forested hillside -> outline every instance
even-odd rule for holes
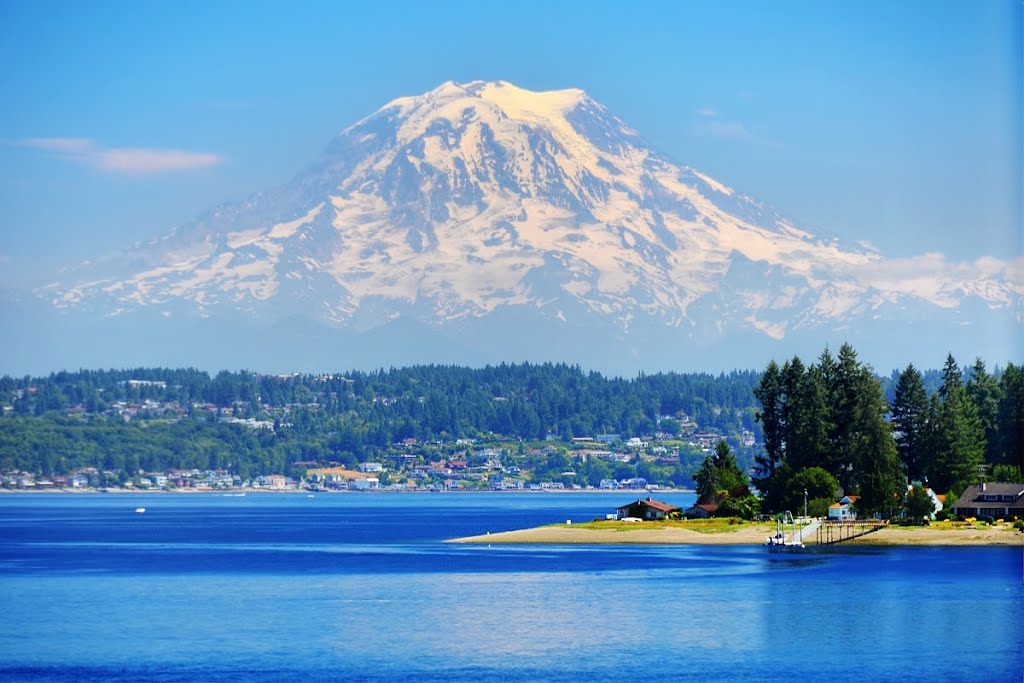
[[[563,450],[582,437],[616,434],[619,440],[663,434],[685,466],[674,474],[684,484],[700,461],[702,450],[684,445],[683,434],[718,434],[739,444],[745,431],[750,442],[759,434],[752,391],[760,373],[737,371],[722,375],[665,373],[613,379],[569,365],[493,365],[480,369],[446,366],[425,366],[343,374],[268,376],[250,372],[220,372],[214,376],[192,369],[87,370],[56,373],[47,377],[0,378],[0,403],[5,407],[0,426],[0,469],[47,473],[91,467],[113,471],[163,471],[169,468],[226,469],[245,477],[279,471],[296,474],[307,465],[337,463],[350,466],[387,455],[470,439],[505,446],[526,443],[562,444]]]
[[[0,472],[50,476],[90,470],[90,485],[136,482],[142,474],[184,470],[228,473],[241,483],[259,475],[286,474],[298,480],[314,467],[356,468],[367,461],[385,461],[383,483],[462,482],[471,487],[551,482],[572,486],[597,486],[608,481],[693,486],[695,474],[720,440],[729,443],[741,473],[750,473],[766,510],[791,507],[808,487],[821,505],[839,490],[859,493],[864,509],[882,510],[913,480],[955,495],[978,476],[979,465],[1005,476],[1020,471],[1024,438],[1024,369],[1013,364],[990,373],[980,358],[964,373],[951,356],[941,371],[919,371],[912,366],[881,379],[845,345],[834,358],[827,350],[812,364],[797,358],[768,365],[763,372],[735,371],[721,375],[666,373],[614,379],[570,365],[428,366],[322,375],[266,375],[245,371],[210,374],[192,369],[148,368],[59,372],[46,377],[0,378]]]

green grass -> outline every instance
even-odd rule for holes
[[[674,528],[687,529],[695,532],[713,534],[734,532],[744,528],[755,527],[764,527],[765,525],[733,518],[713,518],[702,520],[661,520],[637,522],[624,522],[616,520],[596,520],[589,522],[572,524],[572,528],[577,528],[597,530],[610,530],[622,532],[663,528]],[[561,523],[548,526],[567,526]]]

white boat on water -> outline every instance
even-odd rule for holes
[[[801,530],[797,523],[790,512],[786,510],[776,521],[777,528],[775,535],[767,537],[764,545],[770,550],[792,551],[806,549],[803,539],[813,533],[821,523],[817,518]],[[786,529],[790,530],[788,534]]]
[[[141,514],[146,512],[146,508],[144,507],[139,507],[134,510],[135,513],[137,513]]]

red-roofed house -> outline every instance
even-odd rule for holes
[[[663,519],[673,512],[678,512],[679,508],[663,502],[648,497],[645,499],[640,499],[617,508],[616,513],[616,519],[633,518],[637,518],[647,520],[654,520]]]
[[[705,519],[714,516],[718,506],[714,503],[707,503],[703,504],[697,504],[685,510],[684,515],[688,518],[692,518]]]

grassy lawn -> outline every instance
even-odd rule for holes
[[[609,530],[625,532],[663,528],[672,528],[685,529],[701,533],[713,534],[734,532],[743,529],[755,527],[762,527],[766,525],[741,520],[734,518],[713,518],[701,520],[665,520],[634,522],[626,522],[615,520],[597,520],[589,522],[573,524],[572,528],[600,530]],[[549,526],[566,526],[557,524]]]

